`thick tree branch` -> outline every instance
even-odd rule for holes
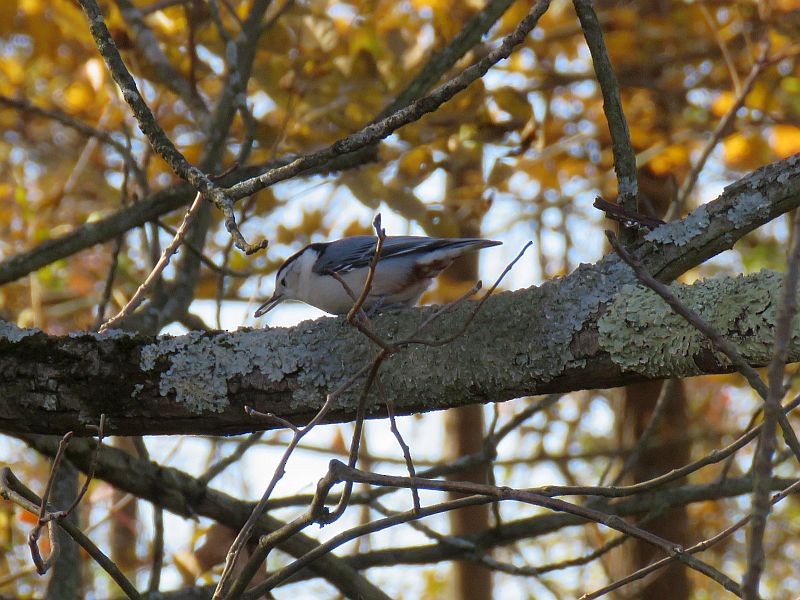
[[[245,402],[259,412],[273,413],[299,425],[315,414],[325,396],[369,360],[361,337],[331,318],[297,328],[213,334],[196,334],[161,340],[113,335],[51,338],[40,332],[23,332],[8,324],[0,333],[8,340],[0,344],[2,390],[0,397],[0,430],[88,434],[86,420],[107,412],[109,434],[182,433],[233,433],[277,426],[273,423],[256,422],[241,409]],[[681,377],[732,370],[729,361],[650,292],[634,286],[634,274],[613,254],[594,265],[584,265],[568,276],[537,288],[491,298],[463,338],[438,348],[416,343],[386,361],[384,380],[398,414],[445,408],[461,404],[504,400],[530,394],[616,386],[649,378]],[[659,279],[669,280],[730,246],[741,236],[797,205],[800,198],[800,155],[763,168],[727,188],[721,197],[678,222],[663,225],[646,236],[630,253]],[[756,366],[769,363],[781,277],[764,272],[746,279],[721,279],[678,289],[678,294],[714,326],[739,344],[746,359]],[[383,315],[375,321],[376,333],[397,342],[416,328],[417,310]],[[472,308],[466,304],[439,318],[428,332],[430,342],[444,339],[460,329]],[[344,394],[327,415],[331,421],[350,420],[355,413],[354,394]],[[683,347],[675,351],[676,332],[685,332]],[[383,402],[370,407],[371,416],[383,415]],[[747,302],[768,308],[756,311]],[[789,358],[798,359],[796,345]]]
[[[192,334],[159,340],[116,333],[55,338],[6,325],[0,351],[2,390],[0,397],[0,431],[91,434],[87,427],[94,414],[107,413],[109,434],[204,433],[221,434],[280,427],[275,420],[254,419],[244,412],[244,404],[299,425],[310,420],[329,393],[371,360],[362,338],[335,319],[325,319],[293,329]],[[632,381],[732,371],[731,363],[700,334],[672,313],[655,294],[632,284],[630,272],[609,259],[596,267],[584,268],[561,282],[491,298],[463,337],[439,348],[416,343],[386,360],[383,380],[398,415],[548,392],[620,386]],[[724,279],[677,288],[685,303],[704,312],[704,317],[738,341],[747,360],[756,366],[769,363],[781,277],[767,272],[746,278]],[[376,317],[373,328],[382,336],[398,340],[413,331],[420,318],[417,309]],[[431,341],[448,337],[469,317],[470,304],[439,317],[428,329]],[[357,407],[357,388],[337,397],[326,416],[326,422],[352,421]],[[371,402],[367,412],[373,417],[386,414],[383,402]],[[789,357],[800,360],[800,344],[793,344]],[[753,305],[768,307],[759,314],[747,313]],[[594,316],[607,303],[603,316]]]

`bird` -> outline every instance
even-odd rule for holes
[[[348,237],[333,241],[309,244],[288,258],[279,268],[276,274],[274,294],[256,310],[254,316],[259,318],[286,300],[298,300],[334,315],[347,314],[355,303],[352,294],[358,297],[363,289],[376,248],[378,237],[363,235]],[[414,305],[437,276],[462,254],[502,244],[503,242],[479,238],[437,238],[421,236],[385,236],[369,292],[362,307],[367,313]],[[347,284],[349,291],[342,285],[342,281]]]

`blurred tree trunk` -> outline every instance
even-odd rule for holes
[[[137,502],[134,497],[117,510],[115,510],[111,520],[111,532],[110,536],[111,558],[126,575],[130,576],[139,565],[136,549],[138,518]],[[115,437],[112,442],[113,446],[135,456],[136,452],[133,437]],[[112,505],[115,506],[125,498],[127,494],[115,488],[112,494]]]
[[[452,155],[448,173],[445,205],[450,222],[458,231],[444,233],[449,236],[480,237],[481,213],[479,206],[484,185],[481,175],[481,151],[462,146]],[[471,405],[449,410],[445,413],[446,460],[482,451],[484,438],[483,405]],[[472,561],[454,561],[449,596],[454,600],[484,600],[492,597],[492,582],[490,570]],[[478,253],[471,253],[460,258],[443,276],[440,293],[446,301],[454,300],[478,280]],[[489,526],[489,505],[462,508],[449,514],[452,534],[457,536],[483,530]],[[476,465],[468,469],[454,474],[451,478],[481,483],[487,483],[487,471],[485,465]],[[478,210],[464,210],[468,207],[473,207]]]
[[[54,532],[59,550],[55,561],[52,567],[45,595],[45,600],[78,600],[83,597],[81,590],[81,562],[78,544],[60,527],[55,527]],[[69,461],[63,460],[60,465],[54,481],[49,500],[51,504],[61,510],[66,510],[72,503],[79,492],[79,482],[78,471]],[[66,519],[74,525],[79,526],[79,511],[77,507]]]
[[[628,476],[626,483],[645,481],[688,463],[690,456],[690,445],[685,436],[688,425],[684,384],[679,379],[671,388],[660,424],[654,432],[651,442],[641,455]],[[664,382],[646,382],[627,386],[624,395],[623,418],[619,420],[620,445],[627,448],[636,444],[650,420]],[[640,591],[638,597],[650,600],[677,600],[688,599],[692,592],[686,568],[680,562],[673,562],[669,567],[659,571],[659,575]],[[644,525],[648,531],[678,544],[685,545],[689,542],[688,517],[685,507],[668,509]],[[662,551],[649,544],[637,539],[624,543],[620,577],[647,565],[663,556]]]
[[[628,484],[645,481],[688,463],[691,455],[691,443],[684,437],[688,424],[684,383],[679,380],[671,388],[660,423],[654,432],[650,443],[628,474]],[[628,448],[635,445],[649,424],[664,382],[653,381],[626,386],[623,398],[622,418],[618,420],[618,438],[622,447]],[[659,177],[644,169],[639,171],[640,195],[640,211],[650,216],[661,218],[665,216],[677,191],[677,184],[675,176]],[[650,600],[679,600],[690,597],[691,587],[685,567],[677,562],[662,571],[652,582],[641,590],[641,597]],[[667,511],[648,522],[645,529],[683,546],[689,541],[687,512],[684,506]],[[630,542],[622,546],[624,554],[621,576],[645,566],[661,555],[652,545],[636,540]]]

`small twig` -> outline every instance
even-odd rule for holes
[[[56,454],[53,459],[50,472],[42,495],[42,499],[39,509],[37,523],[28,537],[28,543],[35,566],[39,575],[45,575],[56,559],[59,549],[56,537],[53,533],[52,524],[53,519],[47,515],[47,505],[56,475],[66,449],[74,434],[71,430],[61,438]],[[47,559],[42,559],[38,546],[38,542],[42,529],[47,525],[51,548],[50,554]]]
[[[632,582],[642,578],[657,570],[667,566],[675,560],[671,557],[666,557],[644,567],[625,577],[589,594],[582,595],[579,600],[593,600],[601,597]],[[752,515],[747,515],[712,537],[702,541],[686,549],[686,553],[692,554],[704,551],[722,541],[741,528],[751,520]],[[775,504],[781,501],[800,487],[800,479],[772,497],[771,504]]]
[[[347,314],[347,322],[353,324],[356,317],[360,312],[371,290],[372,284],[377,266],[380,260],[383,246],[385,241],[386,235],[385,229],[381,227],[381,216],[378,212],[373,220],[373,226],[376,232],[377,238],[375,250],[369,264],[367,276],[363,287],[359,296]]]
[[[415,344],[420,344],[434,347],[447,345],[460,337],[465,333],[480,311],[487,300],[494,292],[508,273],[522,257],[528,248],[532,245],[532,241],[528,241],[514,259],[508,264],[492,286],[477,303],[461,328],[455,333],[448,337],[441,340],[426,340],[412,337],[418,333],[422,326],[416,330],[412,336],[397,343],[397,346]],[[469,290],[467,294],[455,301],[458,302],[469,297],[471,290]],[[425,325],[430,321],[427,321],[422,324]],[[439,315],[435,313],[434,317]]]
[[[98,330],[102,332],[112,328],[124,318],[132,313],[141,303],[168,264],[173,254],[175,254],[183,241],[191,224],[204,202],[202,195],[198,192],[175,235],[171,241],[162,253],[158,262],[145,280],[139,287],[133,296],[117,315],[105,322]]]
[[[255,600],[259,598],[263,598],[265,593],[278,585],[314,561],[347,542],[365,535],[383,530],[396,525],[429,516],[469,506],[485,504],[490,501],[484,497],[472,495],[468,497],[442,503],[423,508],[419,511],[411,510],[358,526],[339,534],[319,545],[285,567],[270,576],[264,581],[247,590],[243,595],[244,600]]]
[[[105,320],[105,313],[112,294],[114,281],[118,265],[120,253],[124,245],[125,235],[120,235],[115,238],[112,253],[112,257],[100,301],[97,308],[97,313],[94,325],[92,330],[97,330]],[[128,197],[128,182],[130,170],[127,164],[123,170],[123,180],[121,186],[121,203],[123,207],[127,205]],[[126,138],[130,147],[130,136]]]
[[[207,486],[211,481],[225,470],[243,457],[247,450],[257,443],[263,435],[263,431],[252,433],[245,439],[238,443],[233,451],[230,455],[220,460],[208,468],[205,473],[198,477],[198,481]]]
[[[152,503],[153,509],[153,527],[154,531],[152,545],[152,554],[150,575],[148,579],[147,594],[154,594],[159,591],[164,559],[164,530],[163,507],[156,503]],[[150,461],[150,455],[144,440],[141,436],[133,436],[132,441],[139,459],[143,461]],[[133,501],[135,496],[128,494],[118,501],[116,506],[112,506],[108,512],[111,516],[116,514],[123,509],[128,498]]]
[[[387,412],[390,424],[390,428],[401,449],[405,462],[409,477],[416,477],[416,470],[410,452],[410,448],[403,438],[397,426],[393,402],[386,393],[379,375],[376,382],[379,391],[387,408]],[[418,490],[415,486],[410,488],[414,510],[417,514],[420,510],[420,500]]]
[[[712,132],[711,137],[705,145],[697,161],[692,167],[679,189],[674,201],[670,206],[664,220],[668,221],[679,218],[687,200],[693,189],[709,157],[722,138],[727,133],[739,110],[743,105],[748,95],[752,90],[758,78],[770,63],[764,52],[752,68],[734,102]]]
[[[68,517],[79,504],[88,490],[90,484],[94,477],[99,457],[100,452],[103,446],[104,431],[106,418],[105,414],[101,414],[99,424],[97,428],[97,445],[94,451],[84,483],[78,495],[68,508],[62,512],[58,514],[56,518],[61,519]]]
[[[13,98],[0,94],[0,105],[5,105],[32,114],[53,120],[80,133],[87,137],[96,139],[113,148],[122,158],[126,167],[132,171],[138,184],[147,190],[147,180],[145,174],[139,167],[129,147],[116,139],[108,132],[96,128],[57,109],[46,109],[35,105],[23,98]]]
[[[647,230],[651,230],[663,225],[665,221],[633,211],[631,211],[622,206],[606,200],[599,196],[593,202],[593,207],[605,213],[606,218],[618,221],[628,228],[639,227]]]
[[[403,487],[417,486],[421,489],[481,495],[498,500],[514,500],[560,512],[571,514],[606,526],[651,544],[690,567],[718,582],[726,589],[739,595],[739,586],[731,579],[703,561],[688,554],[678,545],[640,528],[615,515],[541,494],[534,490],[524,490],[463,481],[445,481],[385,475],[365,472],[346,465],[337,460],[331,460],[329,474],[325,479],[329,487],[338,482],[366,483],[380,486]]]
[[[348,466],[355,468],[357,463],[364,422],[366,417],[366,406],[372,386],[377,378],[380,367],[388,354],[382,350],[373,361],[368,372],[362,392],[359,398],[348,460]],[[330,524],[339,518],[344,512],[349,502],[352,492],[353,482],[345,482],[343,491],[335,508],[329,511],[322,511],[316,520],[322,525]]]
[[[128,597],[134,600],[139,600],[140,596],[132,583],[128,580],[115,563],[108,558],[80,529],[68,520],[62,519],[50,519],[48,526],[56,524],[70,535],[110,576]],[[0,472],[0,496],[13,502],[32,514],[39,514],[42,506],[47,506],[40,498],[20,482],[8,467],[4,467]]]
[[[644,451],[648,449],[652,438],[660,424],[664,416],[667,407],[672,398],[677,382],[673,379],[669,379],[662,384],[659,395],[657,399],[648,423],[617,475],[613,480],[612,485],[618,485],[622,480],[626,473],[628,473],[638,461]]]
[[[227,268],[225,265],[218,265],[193,244],[184,239],[183,244],[187,249],[198,257],[200,261],[212,270],[224,276],[239,278],[243,278],[250,277],[253,273],[246,271],[240,271]],[[155,221],[159,228],[173,236],[177,235],[177,230],[159,219]]]
[[[275,487],[285,473],[285,468],[291,455],[304,436],[316,427],[323,419],[339,396],[349,389],[368,369],[369,365],[358,370],[332,393],[327,395],[325,402],[314,417],[305,427],[295,428],[293,437],[283,454],[264,493],[237,535],[227,554],[224,568],[216,587],[213,598],[216,600],[228,596],[228,582],[233,576],[236,563],[241,552],[249,540],[257,522],[260,518]],[[248,567],[255,562],[255,552],[231,586],[230,595],[237,593],[239,588],[243,589],[253,576],[249,573]]]
[[[612,149],[614,157],[614,166],[618,182],[620,205],[628,210],[638,214],[638,185],[635,153],[632,146],[628,125],[623,111],[618,82],[605,45],[601,26],[590,0],[572,0],[581,25],[582,30],[592,57],[597,80],[600,86],[604,101],[603,108],[607,120],[612,141]]]
[[[192,185],[194,189],[211,201],[223,214],[225,227],[233,238],[237,247],[249,255],[267,247],[267,239],[252,245],[245,240],[237,226],[233,209],[233,199],[223,190],[215,185],[208,175],[189,163],[169,138],[159,124],[139,91],[135,81],[125,65],[106,24],[96,0],[78,0],[89,23],[90,31],[111,75],[133,113],[141,130],[147,138],[153,148],[167,163],[177,175]],[[184,84],[178,92],[199,117],[199,121],[204,121],[207,113],[201,98],[193,94],[184,80],[178,76],[172,80],[167,76],[166,85]],[[117,0],[124,17],[131,21],[137,32],[137,40],[143,35],[153,35],[145,25],[137,8],[128,0]],[[153,41],[153,49],[146,45],[143,51],[150,52],[149,58],[164,71],[172,67],[162,57],[159,45]]]
[[[244,410],[249,416],[272,420],[284,427],[291,430],[297,434],[301,429],[286,419],[273,413],[266,413],[258,411],[251,407],[245,405]]]
[[[783,298],[775,326],[775,342],[773,356],[768,369],[769,392],[764,400],[764,421],[752,466],[754,481],[752,507],[752,519],[748,540],[748,568],[743,580],[744,598],[755,600],[759,597],[758,589],[765,562],[763,540],[771,505],[769,498],[769,484],[772,474],[772,458],[775,448],[775,427],[782,415],[780,402],[784,395],[784,373],[793,332],[792,325],[798,310],[797,299],[798,280],[800,280],[800,212],[795,215],[794,232],[794,242],[787,261],[787,270],[784,279]]]
[[[418,120],[426,114],[434,111],[487,72],[494,65],[509,56],[516,46],[522,44],[549,6],[551,0],[539,0],[513,32],[504,38],[500,45],[460,74],[427,95],[321,150],[298,158],[286,165],[272,169],[263,174],[234,185],[226,190],[229,196],[235,200],[239,199],[325,163],[330,159],[356,151],[386,137],[401,127]]]

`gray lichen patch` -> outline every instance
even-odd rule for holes
[[[726,216],[737,229],[747,226],[755,220],[761,220],[766,219],[769,214],[771,206],[770,200],[763,194],[756,191],[749,192],[740,194],[738,201],[727,211]]]
[[[339,344],[352,344],[351,336],[355,334],[350,328],[342,329],[343,335],[331,342],[331,336],[324,331],[337,325],[331,318],[314,323],[303,323],[292,329],[243,330],[232,333],[225,332],[214,334],[191,332],[183,336],[161,338],[143,348],[140,355],[140,367],[145,371],[160,369],[159,391],[162,397],[174,392],[177,401],[184,403],[195,413],[207,411],[220,412],[228,405],[229,382],[235,377],[246,376],[257,370],[261,376],[272,382],[278,382],[290,375],[296,376],[298,384],[291,397],[291,403],[301,406],[309,401],[310,396],[320,397],[320,388],[330,388],[329,374],[348,369],[336,351]]]
[[[26,337],[40,333],[40,329],[28,328],[19,328],[16,324],[0,319],[0,337],[14,343],[18,342]]]
[[[701,372],[696,362],[702,356],[711,354],[721,364],[728,364],[727,358],[715,351],[706,337],[677,314],[654,292],[639,285],[629,285],[624,287],[598,322],[600,346],[609,353],[613,361],[624,369],[655,377],[664,372],[692,374]],[[680,300],[737,346],[742,355],[751,362],[763,364],[769,360],[782,287],[782,275],[771,270],[750,275],[706,280],[690,285],[674,284],[670,287]],[[794,334],[794,348],[800,333],[800,325]]]
[[[660,243],[670,243],[679,246],[684,246],[692,242],[696,237],[700,233],[708,228],[710,221],[707,207],[703,205],[688,215],[685,219],[662,225],[651,231],[644,236],[644,240]]]
[[[191,332],[181,337],[166,337],[144,347],[140,356],[140,365],[143,370],[149,371],[162,361],[167,361],[169,366],[162,372],[159,383],[159,392],[164,396],[174,391],[177,402],[185,403],[192,411],[200,413],[206,411],[221,412],[227,404],[227,381],[234,376],[249,374],[256,365],[270,380],[277,381],[297,366],[288,361],[288,365],[281,354],[275,361],[275,355],[269,352],[267,345],[258,343],[253,332],[232,335],[227,333],[207,334],[200,332]]]

